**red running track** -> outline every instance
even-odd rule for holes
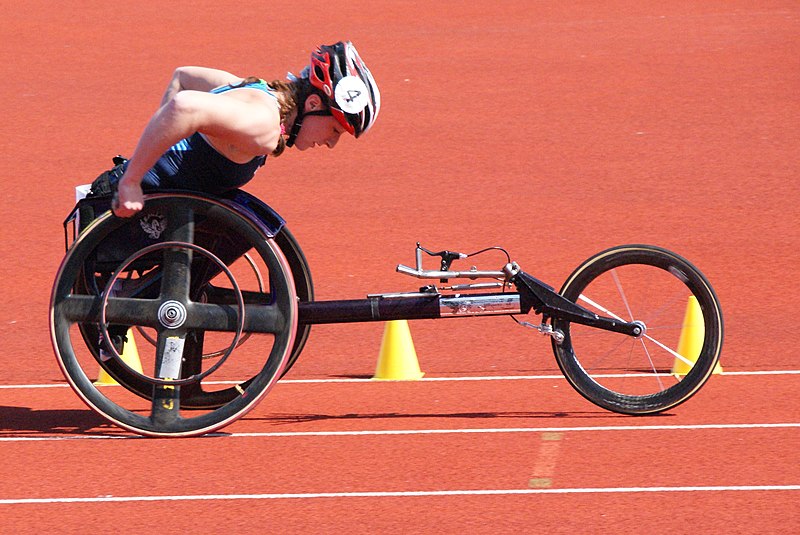
[[[800,10],[795,2],[575,2],[564,5],[513,0],[499,4],[347,1],[280,9],[249,0],[230,6],[203,0],[187,6],[146,1],[124,10],[106,2],[53,3],[36,0],[3,11],[1,175],[7,185],[0,217],[0,287],[6,305],[0,308],[0,420],[0,526],[16,532],[182,530],[230,531],[237,528],[291,533],[620,532],[652,533],[789,532],[798,525],[798,375],[730,375],[735,372],[797,370],[796,339],[785,319],[793,317],[800,232],[798,162],[800,99]],[[116,153],[130,153],[174,66],[188,64],[219,66],[244,75],[280,76],[303,65],[312,43],[352,38],[380,81],[384,103],[378,127],[361,141],[343,140],[335,150],[284,156],[269,163],[248,189],[284,215],[309,258],[320,299],[358,298],[368,293],[414,289],[414,283],[392,272],[395,264],[412,262],[414,242],[457,250],[503,244],[530,273],[556,286],[585,258],[610,245],[642,241],[668,247],[694,261],[712,281],[722,301],[726,324],[723,369],[694,399],[661,417],[624,418],[596,410],[559,379],[394,383],[283,383],[252,413],[226,430],[227,436],[178,441],[134,439],[101,423],[66,387],[52,356],[47,328],[49,290],[63,250],[61,223],[72,204],[72,187],[95,177]],[[415,345],[426,377],[558,375],[548,345],[505,319],[412,323]],[[374,369],[382,326],[354,325],[317,328],[289,380],[369,376]],[[386,431],[445,430],[452,432],[375,434]],[[54,388],[4,388],[13,385],[50,385]]]
[[[170,515],[177,529],[188,529],[204,518],[246,529],[270,526],[284,532],[414,532],[475,530],[574,529],[588,525],[591,529],[656,532],[662,529],[724,531],[732,521],[745,522],[756,532],[771,530],[777,518],[768,511],[782,511],[785,519],[796,519],[795,499],[800,477],[796,440],[800,426],[791,403],[774,403],[794,396],[800,375],[717,375],[696,398],[663,416],[634,418],[608,414],[583,401],[561,378],[430,381],[407,383],[338,382],[334,383],[281,383],[258,409],[217,436],[182,440],[139,439],[110,428],[81,409],[67,388],[0,389],[0,405],[19,399],[31,410],[16,415],[3,433],[4,461],[17,475],[0,483],[0,511],[11,510],[44,529],[80,529],[88,512],[98,528],[155,529]],[[701,520],[697,511],[714,511]]]

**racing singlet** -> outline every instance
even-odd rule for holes
[[[170,148],[143,177],[142,186],[143,190],[164,189],[183,189],[218,194],[240,187],[252,179],[257,169],[265,163],[267,156],[259,156],[244,164],[234,163],[212,147],[201,133],[197,132],[191,136],[180,141]],[[211,93],[219,93],[244,87],[261,90],[276,98],[271,88],[262,80],[232,87],[227,85],[214,89]]]

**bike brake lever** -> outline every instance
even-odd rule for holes
[[[467,258],[468,255],[461,253],[444,250],[438,252],[434,252],[422,247],[418,241],[417,244],[417,249],[423,251],[431,256],[437,256],[441,258],[440,271],[444,272],[448,271],[453,261],[459,259]],[[447,279],[440,279],[441,283],[447,282]],[[418,258],[418,264],[421,263],[421,258]],[[418,270],[422,267],[418,266]]]
[[[453,261],[457,259],[463,259],[468,257],[468,255],[461,253],[452,251],[444,250],[437,252],[431,251],[425,248],[417,241],[417,248],[431,256],[437,256],[441,258],[441,262],[440,271],[448,271]]]

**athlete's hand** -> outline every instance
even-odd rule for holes
[[[142,210],[144,205],[143,192],[140,184],[133,182],[124,175],[118,183],[117,191],[112,202],[112,209],[115,215],[119,217],[130,217]]]

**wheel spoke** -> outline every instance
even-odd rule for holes
[[[593,306],[602,312],[606,314],[611,317],[620,321],[626,321],[621,317],[589,298],[583,294],[579,294],[579,299]]]
[[[154,425],[158,427],[167,429],[174,426],[180,419],[180,386],[168,385],[155,385],[153,389],[153,396],[151,408],[151,418]]]
[[[190,206],[178,203],[169,204],[166,226],[164,233],[164,241],[178,241],[190,243],[194,243],[195,235],[195,215],[194,211]]]
[[[659,341],[645,333],[644,337],[652,342],[676,358],[691,366],[695,363],[681,355],[676,351]]]
[[[658,383],[660,390],[664,390],[665,387],[661,379],[656,366],[654,360],[643,339],[638,340],[641,344],[643,350],[647,357],[648,362],[655,378]]]
[[[192,251],[185,248],[170,248],[164,251],[163,266],[163,276],[161,284],[161,297],[165,300],[175,300],[186,303],[189,299],[189,292],[191,284],[191,273]],[[171,241],[187,243],[194,243],[195,234],[194,227],[194,211],[188,207],[176,204],[172,206],[167,219],[165,234],[165,241]]]
[[[235,306],[206,303],[190,303],[187,307],[187,319],[185,324],[186,328],[201,329],[210,331],[229,332],[235,331],[237,326],[237,310]],[[278,306],[272,305],[267,306],[253,305],[245,305],[245,313],[244,332],[252,332],[274,334],[280,332],[285,328],[286,320]]]
[[[161,379],[172,380],[181,378],[181,368],[183,359],[186,336],[186,330],[167,330],[163,329],[159,331],[158,338],[155,365],[155,377]]]
[[[161,284],[161,299],[178,301],[183,303],[188,302],[191,283],[191,272],[190,268],[192,259],[192,251],[184,248],[172,248],[164,251],[163,256],[163,276]]]
[[[133,324],[153,327],[157,326],[157,312],[159,304],[158,300],[123,298],[109,298],[106,313],[106,317],[109,323],[120,324]],[[100,314],[101,297],[85,295],[72,295],[63,299],[60,304],[56,306],[56,312],[69,323],[98,323]]]
[[[612,269],[610,272],[618,291],[621,298],[627,311],[629,319],[631,322],[635,319],[621,283],[616,269]]]

